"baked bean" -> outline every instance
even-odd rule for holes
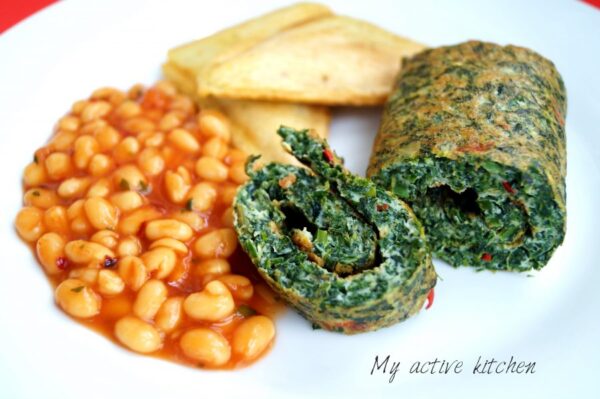
[[[89,285],[95,285],[98,279],[98,274],[99,270],[95,267],[79,267],[81,268],[76,268],[69,271],[68,277],[71,278],[80,280],[84,282]]]
[[[36,246],[36,251],[41,264],[43,265],[47,273],[52,274],[56,274],[62,272],[57,263],[58,259],[64,256],[65,241],[58,233],[50,232],[41,236],[38,240]]]
[[[252,283],[248,278],[240,275],[231,274],[227,274],[222,276],[217,279],[226,285],[234,298],[239,300],[246,301],[250,300],[252,297],[254,292]]]
[[[116,88],[108,87],[102,87],[97,89],[92,93],[91,98],[95,100],[106,100],[112,103],[115,102],[122,102],[125,96],[126,95]]]
[[[225,157],[228,151],[228,144],[218,137],[212,137],[203,144],[201,152],[203,156],[209,157],[221,160]]]
[[[143,150],[139,155],[137,159],[137,164],[145,174],[151,176],[155,176],[161,173],[165,166],[165,161],[162,157],[157,149],[151,147]]]
[[[98,133],[110,125],[103,119],[97,119],[84,124],[79,130],[79,135],[91,135],[96,137]]]
[[[96,177],[105,175],[112,170],[114,164],[111,158],[104,154],[94,154],[90,160],[88,166],[88,170],[91,175]]]
[[[67,210],[62,206],[54,206],[47,209],[44,214],[43,222],[47,229],[61,234],[68,234],[70,229],[67,214]]]
[[[165,114],[160,120],[158,128],[162,131],[169,131],[176,128],[180,126],[183,121],[184,117],[181,112],[176,111],[172,111]]]
[[[152,131],[148,131],[144,132],[138,133],[138,135],[136,136],[138,140],[142,146],[146,146],[146,140],[155,133]]]
[[[111,195],[110,199],[111,203],[117,207],[121,212],[128,212],[136,209],[142,206],[144,202],[142,196],[138,193],[134,191],[124,191]]]
[[[70,221],[70,223],[69,227],[72,232],[79,235],[83,235],[91,233],[92,227],[89,223],[85,217],[76,217]]]
[[[159,247],[146,252],[142,255],[142,259],[148,270],[148,271],[153,272],[155,277],[159,279],[167,277],[174,269],[177,261],[176,253],[171,248]]]
[[[198,238],[194,244],[194,250],[195,254],[204,259],[211,258],[226,258],[233,254],[233,253],[237,247],[237,237],[234,230],[230,228],[222,228],[210,232]]]
[[[182,309],[184,298],[182,297],[170,297],[162,304],[155,317],[155,325],[161,330],[165,332],[171,332],[177,327],[181,320],[182,316]]]
[[[92,228],[90,224],[85,215],[84,206],[85,200],[81,199],[71,204],[67,210],[67,216],[69,220],[70,224],[70,229],[79,234],[84,234],[90,231]]]
[[[83,110],[88,103],[88,101],[86,100],[78,100],[72,105],[71,109],[71,113],[75,115],[80,115]]]
[[[128,119],[137,116],[141,114],[142,110],[139,104],[134,101],[127,100],[123,102],[115,109],[114,114],[118,117],[124,119]]]
[[[111,150],[117,146],[121,139],[121,136],[117,130],[111,126],[105,126],[97,130],[97,131],[94,135],[99,145],[100,151],[107,151]]]
[[[24,195],[24,204],[28,206],[35,206],[39,208],[46,209],[56,205],[59,201],[58,197],[54,191],[48,189],[38,188],[33,188],[26,191]]]
[[[235,304],[232,296],[226,285],[219,281],[210,281],[202,291],[190,294],[184,301],[183,308],[186,314],[190,317],[196,320],[213,321],[219,321],[231,315],[235,309]]]
[[[42,184],[46,182],[48,177],[47,176],[44,165],[38,162],[32,162],[25,168],[23,176],[23,181],[25,185],[29,187],[33,186],[37,186]]]
[[[93,121],[93,120],[102,118],[108,114],[112,110],[112,105],[105,101],[94,101],[96,102],[91,102],[86,105],[83,109],[81,113],[81,119],[84,123],[87,122]]]
[[[161,147],[164,143],[165,139],[165,135],[164,134],[159,132],[155,133],[150,133],[149,131],[149,133],[145,138],[143,142],[146,147]],[[142,137],[141,134],[140,137]]]
[[[139,353],[151,353],[161,348],[162,344],[162,339],[159,333],[152,325],[132,316],[125,316],[117,321],[115,325],[115,335],[120,342],[128,348]]]
[[[200,262],[195,268],[195,273],[202,276],[205,275],[214,275],[218,276],[230,273],[231,269],[229,262],[225,259],[210,259]]]
[[[196,108],[194,103],[191,98],[181,95],[176,95],[172,100],[168,109],[180,112],[185,116],[195,112]]]
[[[229,179],[234,182],[238,184],[242,184],[246,182],[249,178],[245,171],[245,162],[235,162],[230,166],[228,174]]]
[[[67,208],[67,216],[70,220],[75,218],[79,216],[84,216],[85,218],[84,209],[84,205],[85,201],[84,199],[80,199],[75,201]]]
[[[138,100],[142,95],[144,90],[144,86],[143,85],[138,83],[134,85],[128,90],[126,94],[128,99],[134,100]]]
[[[134,137],[130,136],[125,138],[117,144],[113,151],[113,157],[117,163],[124,163],[132,161],[135,159],[140,150],[141,146],[137,139]]]
[[[233,209],[232,207],[228,207],[223,213],[221,217],[221,222],[224,227],[228,227],[233,228],[234,226],[234,214]]]
[[[44,212],[40,209],[32,206],[28,206],[21,209],[17,215],[15,222],[15,226],[19,234],[25,241],[34,242],[46,231],[43,222],[43,218]]]
[[[190,172],[187,167],[182,166],[178,166],[175,172],[182,177],[187,184],[191,184],[192,180],[192,176]]]
[[[95,183],[91,185],[86,194],[86,197],[90,198],[95,197],[103,197],[103,198],[108,196],[112,190],[112,184],[110,180],[106,178],[99,178]]]
[[[178,171],[177,172],[169,171],[166,172],[164,178],[166,192],[169,200],[176,204],[179,204],[183,202],[190,188],[189,180],[190,180],[188,175],[188,179]],[[185,170],[182,166],[181,168]]]
[[[168,81],[164,80],[162,80],[155,83],[154,88],[169,97],[173,97],[177,95],[177,90],[173,84]]]
[[[184,354],[188,357],[199,362],[203,365],[209,367],[216,367],[221,366],[227,363],[231,356],[231,349],[229,343],[223,336],[216,332],[206,328],[195,328],[184,333],[180,340],[180,346]]]
[[[95,154],[99,152],[100,147],[98,142],[95,138],[90,135],[82,135],[75,140],[74,144],[73,161],[75,165],[78,169],[86,169],[91,159]]]
[[[52,180],[61,180],[69,176],[72,172],[72,166],[71,159],[69,155],[63,152],[54,152],[47,156],[44,162],[48,177]]]
[[[112,296],[120,294],[125,289],[125,284],[122,278],[113,270],[104,269],[99,271],[97,279],[98,289],[101,294],[107,296]]]
[[[217,110],[202,110],[198,118],[198,125],[202,134],[203,134],[209,137],[218,137],[227,142],[229,142],[231,137],[229,123],[225,116]]]
[[[66,117],[61,118],[58,123],[57,125],[57,129],[61,131],[77,131],[80,125],[80,121],[78,117],[74,116],[64,116]]]
[[[246,162],[248,157],[247,154],[240,150],[235,148],[230,148],[225,156],[223,160],[226,165],[230,165],[236,162]]]
[[[95,261],[99,266],[99,262],[104,260],[107,256],[113,259],[114,254],[111,250],[102,245],[93,242],[82,240],[75,240],[67,243],[65,247],[65,254],[70,261],[79,264],[89,264]]]
[[[111,230],[100,230],[91,236],[90,240],[112,250],[116,247],[119,241],[119,237],[117,233]]]
[[[139,117],[134,117],[129,119],[125,121],[123,125],[124,129],[132,133],[137,134],[146,131],[151,131],[155,130],[155,125],[152,121],[147,118],[138,116]]]
[[[187,200],[191,206],[191,209],[201,212],[209,211],[213,206],[215,202],[217,195],[217,191],[210,183],[202,182],[197,184],[189,191]]]
[[[118,215],[117,210],[110,202],[103,198],[99,197],[94,197],[86,200],[84,204],[84,208],[88,221],[97,229],[113,229],[116,227],[118,220]]]
[[[138,238],[134,236],[129,236],[119,241],[117,249],[117,254],[122,257],[123,256],[137,256],[141,253],[142,249],[141,244]]]
[[[69,131],[60,131],[52,138],[48,146],[48,148],[54,151],[68,151],[78,136],[75,132]]]
[[[65,312],[74,317],[87,318],[95,316],[100,312],[101,304],[101,298],[89,287],[83,281],[76,279],[68,279],[61,282],[57,287],[55,293],[55,297],[58,304]]]
[[[150,206],[144,206],[133,211],[128,215],[120,219],[117,230],[122,234],[128,235],[132,235],[137,233],[140,229],[142,224],[149,221],[160,218],[162,214],[154,208]]]
[[[98,100],[107,100],[111,98],[114,94],[118,94],[125,95],[117,89],[112,87],[100,87],[92,92],[91,99]]]
[[[222,182],[226,180],[228,176],[228,170],[227,166],[217,159],[208,157],[200,157],[196,163],[195,168],[196,174],[200,177],[207,180],[215,182]]]
[[[154,318],[161,306],[167,298],[167,289],[165,285],[162,281],[155,279],[150,279],[140,288],[133,305],[133,313],[141,319],[150,321]]]
[[[126,100],[126,98],[125,93],[124,93],[120,91],[117,91],[112,93],[108,99],[108,100],[113,106],[114,107],[118,107],[122,102]]]
[[[232,340],[232,348],[234,353],[240,356],[247,361],[255,359],[267,349],[273,340],[275,333],[274,323],[268,317],[261,315],[256,315],[248,318],[239,325],[234,332]]]
[[[182,242],[176,239],[172,238],[162,238],[157,240],[152,242],[152,243],[148,248],[153,249],[160,247],[170,248],[180,255],[187,255],[188,251],[188,247]]]
[[[168,140],[178,149],[187,153],[193,154],[197,153],[200,149],[200,145],[197,139],[190,132],[184,129],[178,128],[171,131],[168,136]]]
[[[118,271],[119,275],[130,289],[134,291],[139,290],[144,283],[149,279],[149,272],[141,259],[136,256],[125,256],[118,261]]]
[[[124,190],[132,189],[130,190],[141,189],[148,186],[148,181],[144,175],[137,166],[133,165],[126,165],[117,169],[113,174],[113,180],[116,186],[121,188]]]
[[[190,239],[193,234],[193,230],[186,224],[174,219],[158,219],[147,223],[145,231],[146,236],[151,240],[156,240],[162,238],[173,238],[182,241]]]
[[[82,197],[92,181],[89,177],[73,177],[64,180],[58,187],[57,192],[60,197],[67,199],[78,198]]]
[[[181,211],[183,212],[178,212],[172,215],[172,217],[187,224],[189,226],[196,232],[200,231],[207,226],[207,220],[202,216],[195,212],[185,211]]]

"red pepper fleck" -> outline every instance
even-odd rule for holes
[[[428,294],[427,299],[427,303],[425,308],[426,310],[430,308],[432,305],[434,301],[435,294],[434,292],[434,288],[432,288]]]
[[[106,268],[110,268],[116,265],[118,261],[118,260],[115,256],[114,258],[107,255],[104,259],[103,266]]]
[[[486,252],[487,253],[483,253],[481,257],[482,260],[488,262],[492,260],[492,256],[491,254]]]
[[[563,116],[559,110],[558,105],[555,98],[552,98],[552,104],[551,102],[553,112],[555,117],[560,125],[564,127],[565,123],[565,120]]]
[[[327,329],[332,330],[343,329],[341,330],[348,331],[364,331],[368,327],[367,325],[363,323],[359,323],[353,320],[350,320],[346,321],[337,323],[329,324],[326,325]]]
[[[323,155],[326,160],[331,164],[334,160],[334,156],[331,150],[327,148],[326,147],[323,151]]]
[[[377,204],[376,208],[378,212],[385,211],[387,211],[389,209],[389,205],[385,203],[383,204]]]
[[[488,143],[470,143],[457,148],[457,152],[458,151],[466,153],[478,153],[487,151],[493,148],[494,144],[490,142],[486,142]]]
[[[515,192],[514,188],[513,188],[509,182],[506,181],[502,182],[502,184],[506,192],[507,191],[510,194],[514,194]]]
[[[59,270],[65,270],[68,268],[69,264],[68,260],[64,257],[61,256],[56,259],[56,265]]]

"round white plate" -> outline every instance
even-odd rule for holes
[[[69,319],[54,306],[50,287],[28,248],[17,238],[12,223],[21,203],[21,173],[35,149],[46,141],[56,120],[68,110],[73,101],[87,96],[94,88],[107,85],[125,88],[136,82],[151,83],[160,77],[160,66],[168,49],[283,5],[284,1],[132,2],[115,0],[98,2],[62,1],[31,17],[0,36],[0,158],[2,222],[0,280],[0,398],[142,398],[221,397],[372,397],[376,396],[490,398],[522,397],[533,398],[600,397],[598,378],[600,292],[597,288],[600,272],[597,257],[600,192],[599,166],[600,146],[600,10],[579,2],[517,1],[491,3],[480,1],[451,2],[417,1],[330,1],[334,11],[369,20],[397,33],[431,45],[451,44],[473,38],[529,46],[554,61],[565,80],[568,93],[568,224],[566,240],[542,272],[523,274],[476,272],[469,268],[453,269],[437,261],[439,280],[434,307],[403,323],[376,332],[353,336],[312,330],[309,323],[290,311],[277,321],[277,341],[271,353],[252,367],[234,372],[209,372],[130,353]],[[379,118],[380,109],[336,109],[330,141],[354,172],[364,173]],[[535,374],[472,374],[478,357],[535,362]],[[463,360],[463,373],[414,375],[408,372],[413,361]],[[380,370],[371,373],[376,355],[381,360],[390,354],[387,375]],[[391,362],[401,362],[393,382],[389,383]]]

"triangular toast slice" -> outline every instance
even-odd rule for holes
[[[392,87],[403,57],[412,55],[424,49],[423,45],[398,36],[369,23],[348,17],[331,15],[315,19],[282,31],[250,47],[234,56],[219,60],[213,59],[196,75],[198,93],[201,97],[211,95],[219,97],[285,101],[337,105],[374,105],[384,103]]]

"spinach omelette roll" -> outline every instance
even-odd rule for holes
[[[565,233],[566,211],[565,202],[566,148],[564,124],[566,97],[564,84],[553,63],[534,52],[524,48],[472,41],[457,45],[427,50],[405,61],[392,94],[387,102],[370,161],[367,175],[409,203],[424,225],[433,253],[453,266],[468,265],[486,269],[523,271],[542,268],[563,240]]]
[[[312,137],[308,132],[282,127],[278,132],[283,139],[283,146],[308,168],[272,163],[255,172],[250,161],[246,169],[251,179],[240,188],[234,202],[235,226],[241,246],[248,253],[261,275],[276,292],[305,317],[320,327],[350,334],[378,329],[402,321],[419,310],[437,281],[422,226],[406,204],[371,181],[351,174],[323,140]]]

